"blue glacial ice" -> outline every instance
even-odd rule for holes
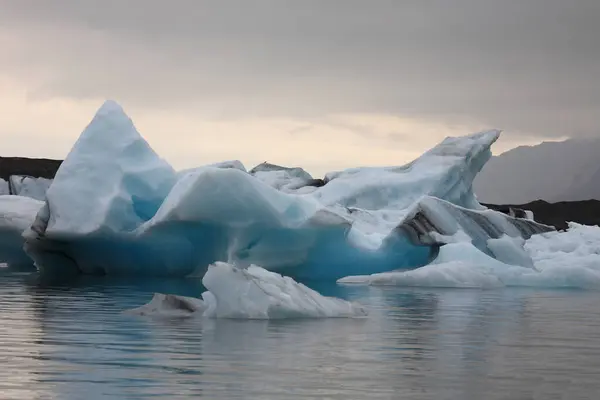
[[[301,168],[287,168],[264,163],[248,171],[239,161],[230,161],[177,172],[151,149],[119,106],[112,101],[102,106],[63,162],[46,194],[45,202],[31,226],[24,232],[25,250],[41,271],[58,274],[71,272],[149,276],[178,276],[203,275],[211,263],[222,261],[244,268],[254,264],[295,278],[308,279],[336,279],[349,275],[362,275],[423,266],[436,257],[440,246],[463,235],[484,253],[494,256],[494,249],[511,247],[490,244],[489,239],[500,239],[503,234],[516,239],[550,229],[534,222],[487,210],[478,203],[471,189],[473,179],[491,155],[490,147],[498,138],[500,132],[493,130],[459,138],[448,138],[413,162],[399,167],[365,167],[330,173],[322,180],[313,178]]]

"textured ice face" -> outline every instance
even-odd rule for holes
[[[232,262],[239,266],[259,265],[298,278],[335,279],[348,275],[373,273],[425,265],[431,258],[436,247],[415,242],[399,227],[425,195],[446,199],[450,207],[481,208],[470,191],[473,178],[490,156],[489,148],[499,135],[496,130],[459,138],[448,138],[418,159],[406,166],[383,168],[358,168],[330,174],[323,181],[315,180],[302,169],[262,164],[247,172],[240,162],[227,162],[176,172],[150,148],[118,105],[108,102],[103,105],[64,161],[47,193],[47,199],[31,228],[25,232],[25,248],[40,269],[59,274],[69,270],[91,274],[117,274],[165,276],[184,276],[204,273],[208,265],[217,261]],[[464,214],[450,212],[448,218],[471,218]],[[470,238],[480,242],[489,239],[477,233]]]

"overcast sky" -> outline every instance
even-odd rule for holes
[[[328,170],[364,164],[403,164],[448,135],[460,135],[487,128],[504,129],[503,137],[494,150],[499,152],[515,146],[568,137],[600,136],[597,114],[600,110],[600,0],[316,0],[242,0],[238,1],[164,0],[0,0],[0,155],[63,157],[105,98],[122,104],[152,146],[178,169],[224,159],[240,159],[248,165],[264,161],[301,165],[318,174]]]

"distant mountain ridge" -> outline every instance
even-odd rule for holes
[[[600,226],[600,201],[594,200],[548,203],[542,200],[538,200],[525,204],[511,205],[483,204],[489,208],[506,213],[511,208],[532,211],[535,221],[544,224],[553,226],[558,230],[565,230],[568,226],[568,222],[574,222],[587,225],[596,225]]]
[[[474,181],[474,190],[481,202],[497,204],[522,204],[541,199],[549,202],[570,201],[578,201],[592,199],[600,199],[600,139],[590,138],[586,139],[571,139],[560,142],[545,142],[535,146],[521,146],[494,157],[487,163]]]

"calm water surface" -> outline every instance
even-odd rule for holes
[[[198,296],[202,290],[198,281],[147,281],[141,282],[82,278],[66,282],[46,282],[33,273],[0,270],[0,399],[92,399],[195,398],[298,399],[597,399],[600,395],[600,293],[589,291],[494,290],[388,289],[319,285],[320,292],[359,301],[372,309],[368,319],[261,321],[154,320],[125,315],[121,311],[146,303],[156,291]]]

